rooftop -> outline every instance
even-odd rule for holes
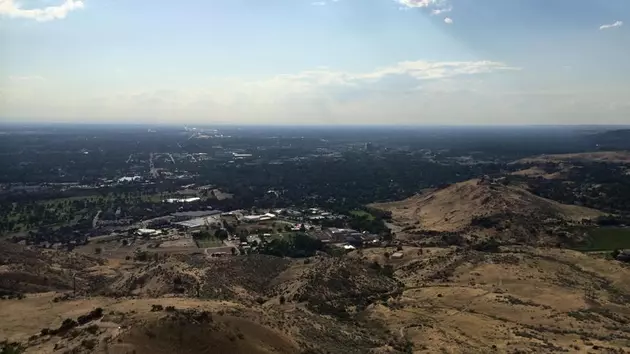
[[[194,211],[178,212],[171,214],[172,216],[179,217],[185,217],[198,218],[206,216],[210,216],[219,214],[223,213],[219,210],[203,210],[201,211]]]
[[[208,220],[208,217],[201,217],[199,218],[195,218],[190,220],[174,223],[174,225],[177,225],[189,228],[192,228],[204,226],[206,222],[213,223],[217,220]]]

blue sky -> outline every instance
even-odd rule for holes
[[[310,1],[296,0],[151,0],[0,0],[0,121],[144,122],[155,123],[339,124],[630,124],[630,0],[337,0]]]

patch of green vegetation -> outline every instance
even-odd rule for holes
[[[206,232],[202,231],[193,235],[194,240],[199,248],[207,248],[220,247],[224,245],[222,241],[218,236],[206,231]],[[225,235],[227,238],[227,233]],[[214,233],[217,234],[219,233]]]
[[[372,221],[375,219],[375,216],[364,210],[357,209],[355,210],[350,211],[350,214],[356,217],[362,218],[366,218],[367,220]]]
[[[588,233],[588,238],[585,244],[579,246],[575,249],[585,252],[604,251],[611,251],[617,249],[626,249],[630,248],[630,228],[602,227],[590,229]]]
[[[265,245],[260,251],[260,253],[282,257],[300,258],[313,256],[318,251],[323,250],[324,246],[321,241],[302,233],[297,232],[290,236],[286,236],[281,239],[274,239],[265,244]]]
[[[223,242],[221,240],[214,238],[209,238],[207,239],[197,239],[196,241],[199,248],[211,248],[224,246]]]

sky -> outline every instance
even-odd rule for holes
[[[0,0],[0,122],[44,122],[194,124],[391,124],[420,125],[630,124],[630,0],[177,0]]]

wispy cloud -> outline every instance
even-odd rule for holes
[[[623,26],[623,21],[616,21],[616,22],[609,24],[605,24],[599,27],[600,30],[610,29],[612,28],[619,27]]]
[[[500,62],[486,61],[464,61],[442,62],[418,61],[405,61],[389,66],[375,69],[371,71],[355,73],[328,69],[318,69],[287,75],[279,75],[267,80],[245,84],[250,89],[261,89],[265,92],[274,92],[297,93],[320,89],[331,92],[336,88],[351,88],[355,90],[361,90],[367,88],[380,90],[386,88],[400,87],[411,88],[418,87],[428,80],[434,80],[448,79],[460,76],[491,73],[495,72],[520,70],[520,68],[510,66]]]
[[[444,0],[398,0],[399,3],[404,6],[409,7],[416,8],[439,7],[446,5],[446,1]]]
[[[13,0],[0,0],[0,16],[4,16],[12,18],[20,18],[29,19],[42,22],[65,18],[69,12],[84,8],[84,1],[80,0],[63,0],[63,2],[57,5],[38,8],[25,9]]]
[[[451,12],[453,10],[452,6],[447,6],[449,7],[437,8],[432,10],[431,13],[434,15],[439,15],[445,13]]]
[[[402,4],[402,9],[421,8],[431,9],[431,15],[438,15],[451,12],[453,9],[452,5],[450,4],[450,0],[396,0],[401,6]],[[454,22],[448,17],[443,21],[447,24],[451,24]]]
[[[328,0],[326,1],[317,1],[311,2],[311,5],[314,6],[325,6],[329,4],[338,2],[341,0]]]

